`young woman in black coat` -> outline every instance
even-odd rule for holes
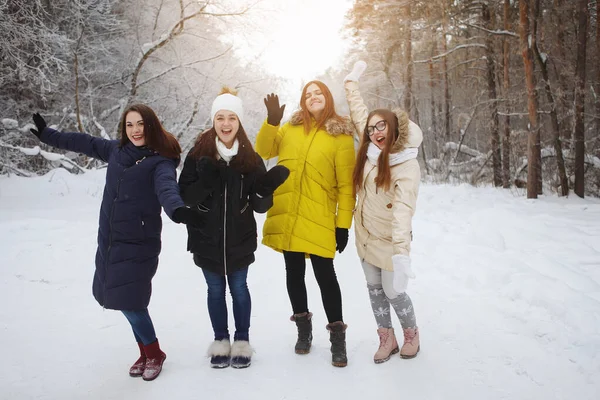
[[[212,368],[223,368],[230,365],[235,368],[244,368],[250,365],[253,350],[249,343],[251,300],[247,284],[248,266],[255,261],[254,253],[257,247],[257,227],[253,212],[264,213],[271,207],[273,191],[290,175],[286,167],[276,167],[267,172],[261,158],[254,150],[242,126],[243,110],[242,100],[226,88],[213,102],[211,113],[214,127],[199,135],[194,146],[186,158],[179,182],[182,198],[187,205],[196,209],[203,215],[204,222],[201,227],[188,226],[188,250],[193,253],[194,264],[202,268],[208,288],[208,309],[214,332],[214,340],[209,349]],[[227,283],[232,297],[235,331],[232,345],[228,327],[228,313],[225,295]]]
[[[152,289],[151,281],[157,271],[159,254],[161,249],[161,206],[176,223],[197,224],[202,223],[199,213],[185,206],[180,196],[176,178],[176,168],[180,160],[181,148],[175,137],[165,130],[153,110],[146,105],[138,104],[128,107],[123,113],[119,126],[120,140],[108,140],[81,133],[60,132],[47,127],[45,120],[37,113],[33,117],[36,128],[31,130],[42,142],[54,147],[81,153],[108,163],[106,179],[100,213],[93,285],[93,295],[103,308],[120,310],[130,323],[140,351],[140,356],[130,369],[129,374],[133,377],[141,376],[148,381],[155,379],[161,371],[166,355],[160,348],[148,310]]]

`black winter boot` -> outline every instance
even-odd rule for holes
[[[345,337],[345,333],[347,326],[341,321],[337,321],[327,325],[326,328],[330,332],[330,336],[332,359],[332,365],[338,367],[343,367],[347,366],[346,344]]]
[[[312,339],[312,316],[313,314],[309,312],[303,313],[290,316],[290,320],[295,322],[297,327],[298,333],[298,338],[295,347],[295,354],[308,354],[310,351]]]

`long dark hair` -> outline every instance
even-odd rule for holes
[[[258,165],[258,158],[246,133],[243,127],[240,123],[236,138],[239,143],[238,153],[233,158],[230,164],[233,168],[243,173],[249,173],[254,171]],[[193,148],[188,155],[197,160],[203,156],[207,156],[216,160],[218,155],[216,144],[217,133],[213,125],[211,129],[199,134]]]
[[[130,142],[126,132],[126,116],[131,112],[137,112],[141,115],[144,125],[144,133],[145,143],[147,147],[157,152],[162,156],[173,159],[180,158],[182,150],[176,138],[170,133],[165,130],[154,111],[148,106],[141,104],[135,104],[128,107],[123,113],[119,124],[120,142],[121,148]]]
[[[357,155],[355,167],[353,173],[353,179],[354,195],[362,189],[364,169],[367,158],[367,151],[371,141],[368,134],[368,123],[375,114],[379,116],[386,121],[388,129],[388,133],[386,137],[386,145],[382,150],[378,160],[378,174],[375,180],[376,188],[382,188],[386,191],[389,190],[391,183],[391,170],[389,164],[389,156],[391,148],[398,138],[399,134],[399,124],[397,115],[393,112],[387,109],[376,109],[369,113],[364,129]]]
[[[307,83],[304,87],[301,95],[300,104],[303,120],[303,125],[305,133],[310,132],[312,126],[311,121],[312,116],[306,106],[306,98],[305,98],[308,87],[312,84],[316,84],[324,95],[325,99],[325,107],[318,120],[315,117],[317,129],[319,129],[323,127],[328,119],[333,118],[341,121],[343,119],[336,113],[334,100],[331,92],[327,86],[322,81],[314,80]]]

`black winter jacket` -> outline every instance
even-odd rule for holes
[[[198,266],[219,274],[224,275],[248,266],[255,261],[254,253],[257,248],[257,228],[254,212],[265,213],[273,204],[272,195],[261,198],[254,190],[256,178],[265,174],[267,169],[257,153],[258,165],[255,171],[244,174],[230,166],[223,160],[216,161],[219,171],[219,180],[214,188],[206,186],[197,171],[197,159],[187,155],[179,180],[180,192],[185,204],[206,214],[206,222],[202,228],[188,227],[188,242],[187,249],[194,254],[194,262]]]

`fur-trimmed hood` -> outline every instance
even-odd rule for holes
[[[344,134],[345,135],[353,136],[353,132],[354,128],[352,123],[349,117],[334,118],[327,119],[324,126],[326,132],[333,136],[336,136]],[[297,110],[299,111],[295,111],[289,121],[291,125],[299,125],[303,124],[303,115],[301,110]]]
[[[396,108],[391,111],[397,116],[398,120],[398,127],[399,135],[395,142],[390,150],[390,153],[398,153],[402,151],[406,148],[409,141],[409,121],[408,114],[403,110],[399,108]]]

